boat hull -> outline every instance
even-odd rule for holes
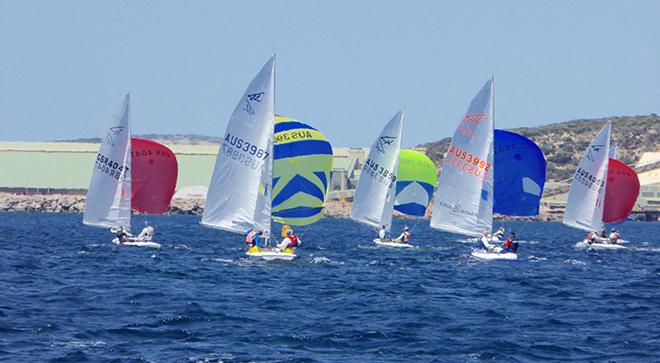
[[[118,238],[112,239],[112,243],[123,246],[145,247],[156,248],[161,248],[161,244],[155,242],[137,241],[120,242]]]
[[[395,248],[414,248],[415,246],[408,243],[403,243],[391,241],[382,241],[378,238],[377,238],[373,240],[374,243],[379,246],[383,246]]]
[[[492,252],[484,250],[473,250],[471,253],[472,256],[479,259],[488,260],[517,260],[518,258],[517,253],[504,253]]]
[[[295,253],[292,249],[286,248],[282,250],[278,250],[273,248],[262,248],[255,246],[249,249],[246,253],[247,256],[263,259],[267,261],[278,260],[285,260],[290,261],[297,257]]]

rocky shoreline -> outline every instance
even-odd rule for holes
[[[0,211],[11,212],[61,213],[80,213],[84,212],[85,206],[85,195],[46,194],[26,195],[22,194],[0,193]],[[173,199],[170,209],[166,214],[169,215],[201,215],[204,209],[205,199]],[[348,218],[350,215],[351,203],[332,200],[327,202],[324,211],[324,216],[338,218]],[[496,215],[494,219],[503,220],[513,220],[548,221],[557,220],[557,217],[541,216],[543,217],[516,217],[500,216]],[[395,217],[415,219],[414,217],[404,215],[394,212]],[[425,217],[430,219],[430,207]]]

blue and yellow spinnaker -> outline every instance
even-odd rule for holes
[[[394,208],[397,211],[408,215],[423,216],[432,198],[437,181],[436,168],[433,162],[424,154],[414,150],[406,149],[401,150],[397,176],[396,193]]]
[[[307,225],[316,222],[321,218],[331,173],[333,152],[330,144],[324,135],[309,125],[286,117],[276,116],[275,123],[273,151],[274,150],[272,209],[272,218],[275,222],[297,226]]]

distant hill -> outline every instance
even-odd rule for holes
[[[222,139],[218,137],[214,137],[192,134],[146,134],[142,135],[133,135],[134,137],[150,139],[166,144],[200,145],[215,144],[219,144]],[[92,143],[100,143],[101,138],[78,138],[80,139],[68,140],[61,140],[67,142]]]
[[[582,154],[595,134],[600,130],[607,120],[612,120],[612,142],[618,145],[617,158],[628,164],[636,164],[643,152],[654,151],[660,151],[660,117],[654,113],[650,115],[625,117],[615,117],[596,119],[583,119],[529,128],[517,128],[508,130],[528,137],[540,146],[547,160],[547,170],[548,180],[562,180],[572,177]],[[440,166],[450,143],[450,138],[445,138],[436,142],[432,142],[421,146],[427,148],[427,154],[436,164]]]

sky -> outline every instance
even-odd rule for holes
[[[276,113],[307,122],[325,134],[334,146],[369,146],[388,120],[400,109],[405,109],[403,146],[409,147],[451,136],[471,100],[490,76],[495,76],[495,122],[497,128],[532,126],[583,118],[647,114],[660,112],[660,1],[286,1],[0,1],[0,140],[13,141],[58,140],[102,136],[126,92],[131,93],[133,133],[191,133],[222,137],[230,115],[250,81],[273,53],[277,54],[276,83]]]

